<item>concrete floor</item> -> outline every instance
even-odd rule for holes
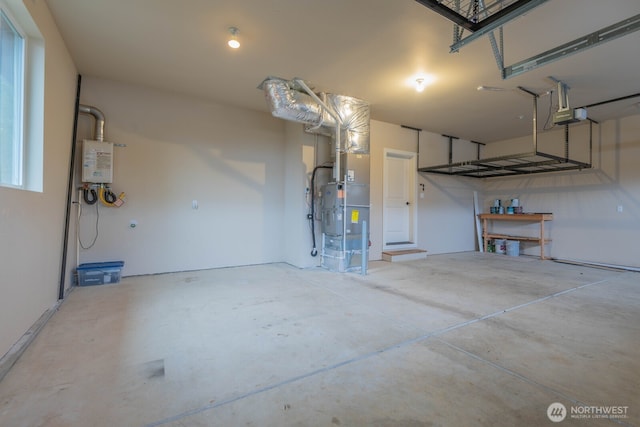
[[[640,274],[567,265],[525,257],[513,258],[495,254],[461,253],[402,263],[371,262],[369,276],[331,273],[321,269],[301,270],[279,264],[124,278],[120,284],[76,288],[0,384],[0,426],[142,426],[397,426],[595,426],[640,425]],[[615,419],[571,417],[571,410],[583,405],[620,412]],[[554,401],[564,404],[569,414],[562,423],[553,424],[546,411]]]

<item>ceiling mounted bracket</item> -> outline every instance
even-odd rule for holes
[[[463,0],[467,2],[467,17],[460,13],[463,8],[459,0],[416,0],[416,1],[448,19],[458,26],[471,32],[472,34],[451,44],[451,53],[456,52],[462,47],[474,40],[496,29],[549,0]],[[479,17],[484,14],[484,18]]]
[[[499,34],[499,45],[494,33],[494,32],[489,33],[489,38],[495,60],[499,70],[502,71],[504,68],[504,41],[503,27],[498,28]]]
[[[574,40],[527,59],[518,62],[503,69],[502,76],[503,79],[511,78],[559,59],[565,58],[570,55],[631,33],[640,30],[640,14],[639,14]]]
[[[512,20],[526,13],[536,7],[548,1],[549,0],[518,0],[500,11],[493,14],[482,20],[471,29],[472,33],[458,42],[450,46],[450,52],[456,52],[462,47],[490,32],[506,24]]]

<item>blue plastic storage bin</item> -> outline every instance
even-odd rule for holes
[[[119,283],[121,276],[121,271],[125,261],[114,261],[112,262],[90,263],[81,264],[77,267],[78,285],[81,286],[98,285],[114,283]]]

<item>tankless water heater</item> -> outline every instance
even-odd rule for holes
[[[112,183],[113,179],[113,143],[89,140],[83,140],[83,147],[82,172],[82,182],[87,183]]]

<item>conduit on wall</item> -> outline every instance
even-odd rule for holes
[[[81,75],[77,75],[77,84],[73,127],[72,134],[70,161],[70,166],[68,178],[67,194],[65,210],[65,223],[63,237],[63,244],[60,275],[58,299],[62,300],[64,297],[66,275],[67,257],[70,219],[75,168],[76,146],[76,142],[78,122],[78,118],[80,103]]]

